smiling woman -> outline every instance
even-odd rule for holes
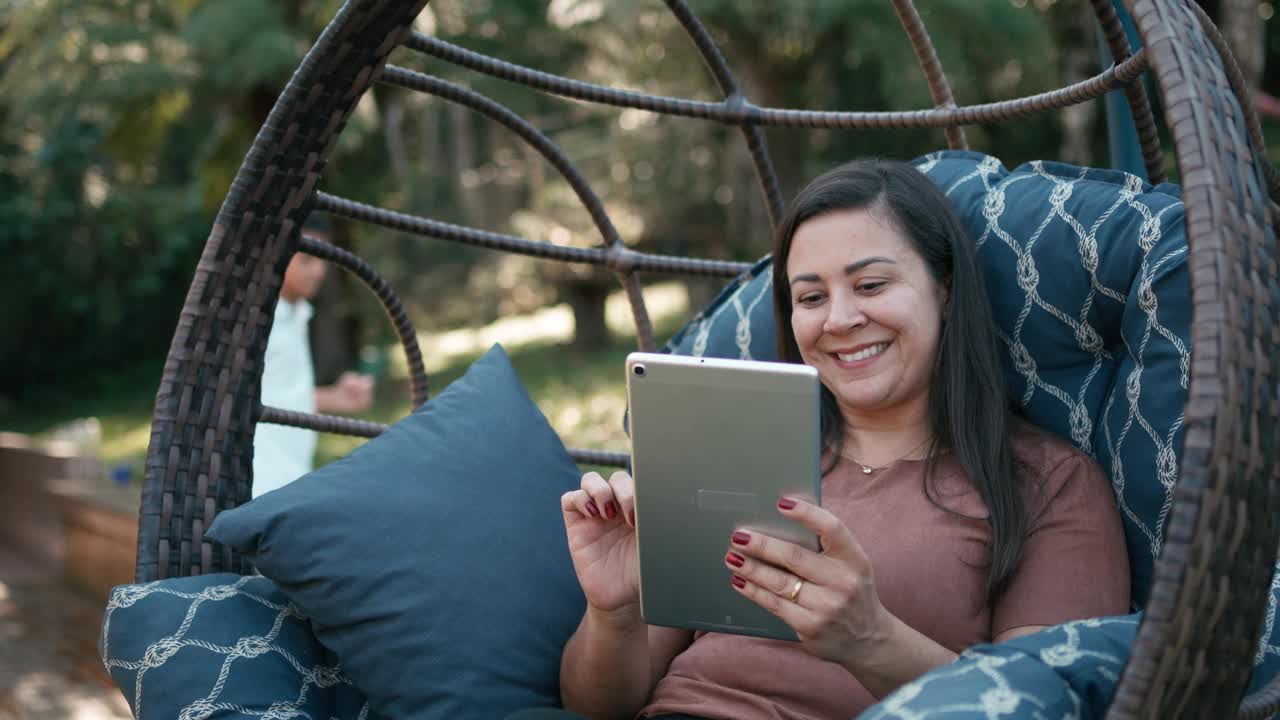
[[[1073,447],[1013,417],[1007,406],[995,324],[971,243],[942,192],[910,164],[872,160],[844,164],[801,190],[780,222],[772,268],[777,327],[783,360],[814,366],[821,378],[824,464],[820,507],[793,497],[779,498],[776,510],[821,538],[819,553],[753,528],[739,526],[725,541],[724,567],[734,590],[791,626],[800,643],[646,626],[638,610],[633,480],[627,473],[589,474],[562,501],[570,550],[588,607],[565,651],[561,674],[564,706],[589,716],[668,718],[775,717],[784,706],[793,717],[849,717],[976,644],[1010,640],[1069,620],[1123,613],[1129,608],[1129,576],[1121,520],[1108,482],[1094,461]]]
[[[929,438],[924,421],[947,290],[945,283],[935,280],[919,255],[881,208],[861,208],[836,211],[806,221],[795,232],[787,265],[793,301],[791,327],[802,361],[819,369],[843,415],[852,420],[851,426],[863,428],[884,424],[897,427],[917,427],[918,440],[907,435],[902,441],[919,449]],[[909,449],[882,445],[873,447],[851,435],[846,439],[855,455],[872,464],[884,464],[889,456],[898,457]]]
[[[994,596],[1008,580],[1020,556],[1027,522],[1025,500],[1009,439],[1010,422],[995,325],[972,244],[942,191],[911,165],[892,161],[868,160],[845,164],[817,178],[799,193],[778,229],[774,269],[774,299],[777,312],[780,357],[791,362],[804,362],[818,368],[826,389],[823,399],[824,440],[830,471],[842,456],[864,467],[883,467],[903,459],[925,459],[925,485],[935,474],[942,452],[953,453],[991,513],[992,550],[987,592]]]

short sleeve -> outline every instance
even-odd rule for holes
[[[1039,500],[1032,503],[1029,528],[1019,566],[991,612],[991,637],[1013,628],[1039,625],[1050,626],[1082,618],[1124,614],[1130,611],[1130,583],[1128,559],[1122,523],[1109,482],[1095,462],[1075,449],[1043,475]]]

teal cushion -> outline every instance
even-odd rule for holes
[[[1136,633],[1139,615],[1133,615],[1075,621],[1005,643],[980,645],[965,650],[955,663],[938,668],[899,689],[859,716],[863,720],[885,718],[944,718],[948,720],[986,720],[993,717],[1102,718],[1110,702]]]
[[[675,354],[750,360],[772,360],[777,358],[776,335],[772,294],[772,259],[768,255],[725,286],[707,306],[699,312],[665,344],[663,351]]]
[[[559,659],[586,606],[572,566],[559,505],[560,495],[579,486],[580,472],[547,421],[527,395],[505,353],[496,346],[439,396],[344,458],[238,508],[221,513],[207,534],[245,553],[310,618],[321,643],[335,651],[353,682],[368,694],[374,710],[393,718],[493,719],[522,708],[559,705]]]
[[[335,658],[317,642],[306,619],[273,583],[266,578],[216,574],[116,587],[105,611],[100,646],[104,664],[138,718],[197,720],[214,717],[340,718],[344,720],[370,717],[366,700],[337,665]]]
[[[945,152],[926,157],[918,166],[945,190],[979,249],[988,280],[989,295],[1008,351],[1007,381],[1031,421],[1053,431],[1094,457],[1111,479],[1124,520],[1136,604],[1145,604],[1177,477],[1189,373],[1191,305],[1184,209],[1175,186],[1150,187],[1134,176],[1117,171],[1086,169],[1058,163],[1030,163],[1010,172],[989,156],[966,152]]]

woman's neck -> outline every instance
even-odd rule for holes
[[[861,464],[876,467],[892,463],[900,459],[917,459],[927,452],[932,435],[927,412],[927,402],[869,412],[842,407],[841,411],[844,421],[844,454]]]

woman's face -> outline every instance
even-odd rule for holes
[[[803,361],[817,369],[824,384],[832,392],[846,414],[901,410],[918,404],[922,412],[927,406],[929,387],[939,343],[946,289],[934,280],[922,257],[881,210],[838,210],[809,219],[796,230],[786,268],[792,303],[792,326]]]

